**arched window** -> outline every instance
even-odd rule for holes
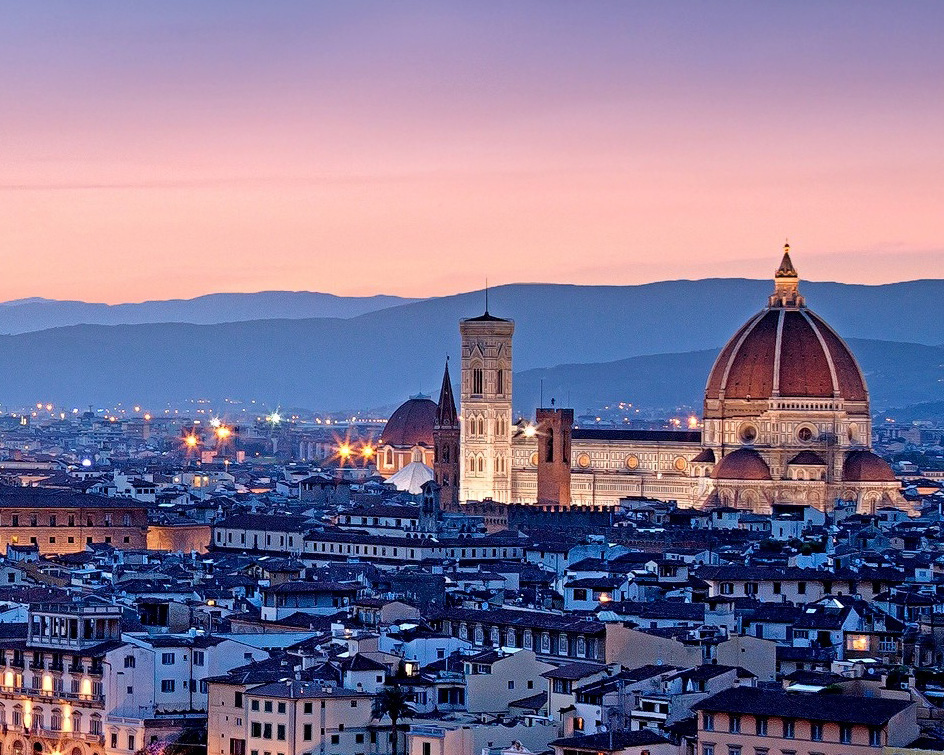
[[[82,730],[81,721],[82,723],[82,715],[78,712],[74,712],[71,717],[72,723],[72,731],[79,734]]]
[[[471,393],[475,395],[482,395],[484,392],[484,370],[480,367],[474,367],[472,370],[472,389]]]
[[[478,458],[478,470],[480,473],[484,473],[485,469],[485,463],[484,456],[480,455]]]
[[[56,731],[62,731],[62,715],[61,710],[57,709],[53,709],[51,713],[51,719],[50,726],[51,730]]]
[[[385,466],[390,467],[394,466],[394,456],[392,448],[386,447],[384,454],[384,462]]]
[[[97,735],[102,735],[102,719],[100,714],[93,714],[90,718],[90,722],[89,733]]]
[[[41,708],[34,708],[32,712],[32,719],[31,728],[38,730],[41,730],[45,728],[44,713]]]
[[[23,717],[22,706],[16,704],[13,709],[12,716],[12,724],[15,726],[21,726],[23,723]]]
[[[498,395],[505,395],[505,388],[504,369],[498,369],[496,373],[496,391]]]
[[[418,448],[414,448],[412,454],[412,462],[421,462],[423,459],[422,449]]]

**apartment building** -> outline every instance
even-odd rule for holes
[[[698,755],[763,755],[768,752],[786,755],[878,755],[885,746],[903,747],[918,737],[916,705],[909,700],[789,692],[749,687],[734,687],[705,699],[692,707],[698,714]]]
[[[307,752],[322,755],[365,755],[387,752],[384,730],[371,720],[372,694],[344,688],[320,680],[306,681],[291,679],[258,683],[221,678],[209,680],[208,755],[302,755]]]

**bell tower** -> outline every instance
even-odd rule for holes
[[[460,501],[492,499],[506,504],[511,499],[512,433],[512,351],[513,321],[490,315],[487,306],[484,315],[460,321],[461,349],[461,394],[460,409],[461,442]]]

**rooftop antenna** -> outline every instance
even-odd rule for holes
[[[485,288],[484,292],[485,296],[485,315],[489,315],[488,298],[489,291],[488,280],[486,276],[485,283]]]
[[[544,380],[543,376],[540,380],[540,402],[539,407],[543,408],[544,404],[543,391]]]

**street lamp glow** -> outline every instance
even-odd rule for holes
[[[374,449],[369,445],[365,445],[362,449],[361,453],[364,458],[368,459],[372,457],[374,453]]]
[[[352,450],[348,444],[344,444],[339,447],[338,451],[339,455],[343,458],[347,458],[351,456]]]
[[[223,440],[231,436],[232,432],[229,427],[223,426],[219,426],[216,431],[216,435],[218,439]]]
[[[532,424],[527,424],[524,428],[523,433],[525,437],[532,438],[536,436],[537,432],[537,428]]]
[[[185,437],[185,443],[189,448],[193,448],[197,446],[198,442],[198,438],[194,434],[190,434]]]

